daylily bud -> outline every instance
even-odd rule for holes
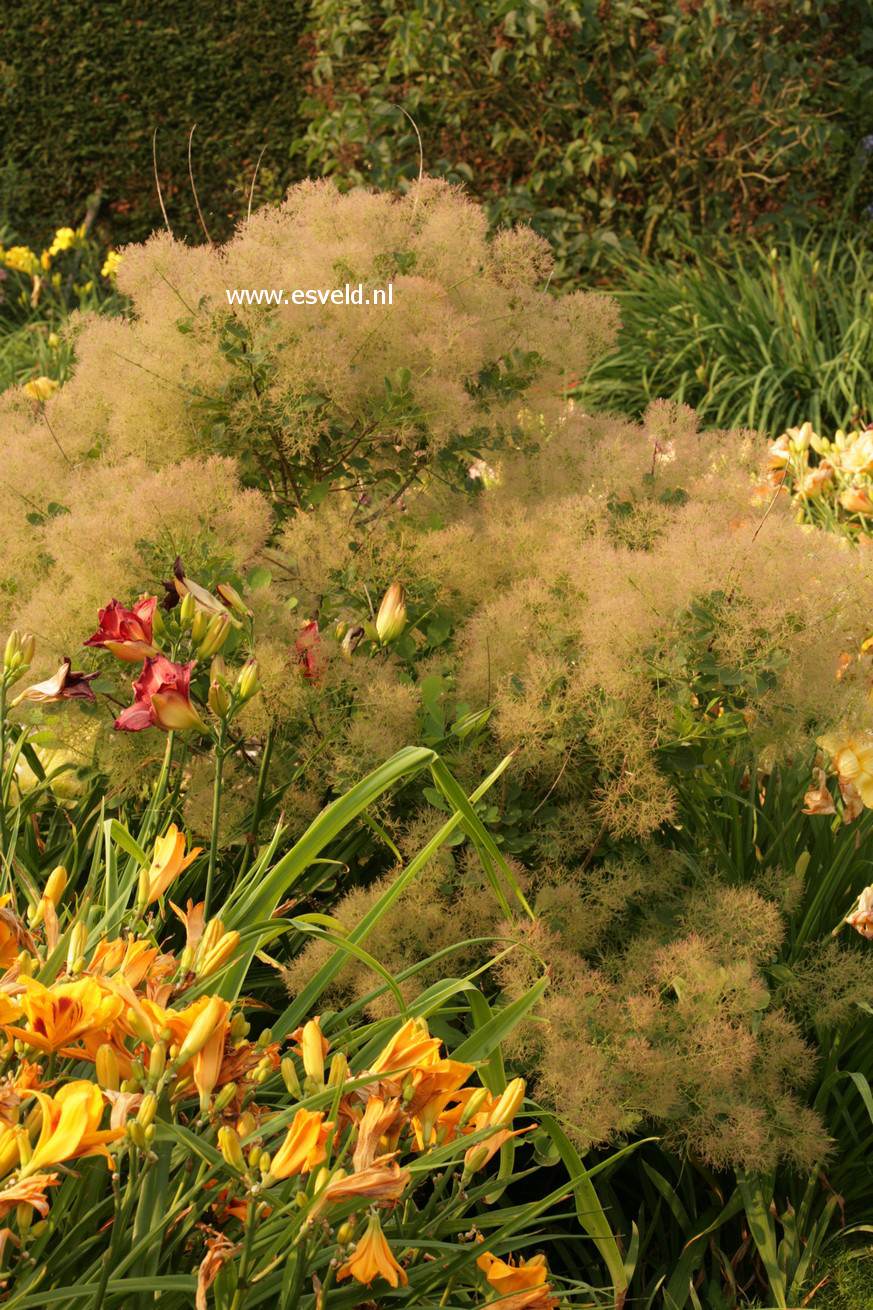
[[[464,1108],[458,1125],[462,1127],[470,1122],[482,1107],[489,1094],[487,1088],[481,1086],[470,1098]]]
[[[98,1049],[95,1062],[95,1069],[98,1084],[106,1090],[118,1091],[119,1087],[119,1064],[116,1052],[110,1044],[104,1043]]]
[[[175,1063],[179,1066],[183,1065],[201,1051],[210,1038],[217,1024],[223,1018],[225,1003],[220,997],[210,997],[209,1002],[193,1024],[176,1057]]]
[[[385,645],[397,639],[402,633],[406,625],[407,617],[405,603],[405,592],[401,583],[395,581],[388,588],[382,600],[375,622],[376,632],[381,644]]]
[[[231,584],[227,583],[219,583],[216,588],[217,595],[227,606],[243,617],[252,617],[252,611],[247,607],[239,594]]]
[[[257,1039],[257,1045],[261,1048],[265,1048],[273,1041],[272,1029],[268,1027],[262,1030]]]
[[[32,1147],[28,1130],[26,1126],[16,1129],[15,1137],[21,1166],[24,1167],[29,1163],[32,1155]]]
[[[348,1221],[343,1222],[336,1231],[336,1241],[339,1246],[345,1246],[350,1243],[354,1235],[355,1229],[355,1225]]]
[[[307,1075],[319,1086],[323,1086],[324,1080],[324,1053],[323,1040],[320,1028],[316,1020],[309,1020],[303,1027],[301,1042],[301,1049],[304,1069]]]
[[[129,1140],[141,1150],[147,1149],[147,1142],[145,1134],[145,1130],[137,1120],[131,1120],[126,1124],[125,1133]]]
[[[16,1218],[19,1234],[23,1242],[25,1242],[29,1233],[34,1212],[33,1207],[29,1204],[25,1202],[16,1206]]]
[[[76,972],[74,965],[83,956],[88,934],[87,926],[81,921],[77,921],[72,930],[67,955],[67,967],[70,972]]]
[[[466,1182],[485,1162],[488,1157],[488,1148],[484,1143],[479,1146],[471,1150],[469,1157],[463,1171],[462,1177],[462,1181]]]
[[[237,687],[240,700],[243,703],[252,698],[260,689],[260,684],[258,672],[258,661],[252,656],[246,662],[240,672],[237,683]]]
[[[247,1036],[250,1026],[241,1012],[237,1012],[230,1023],[230,1034],[232,1041],[239,1042]]]
[[[145,911],[149,902],[149,894],[150,886],[149,871],[147,867],[140,868],[138,879],[138,885],[136,907],[136,913],[142,915]]]
[[[65,867],[59,864],[51,873],[45,885],[43,894],[57,907],[66,886],[68,876]]]
[[[21,650],[21,635],[17,630],[13,630],[7,639],[4,652],[4,666],[7,670],[13,667],[13,660],[20,656]]]
[[[153,1123],[157,1113],[158,1106],[158,1102],[157,1098],[153,1092],[149,1092],[144,1096],[136,1117],[136,1121],[143,1129],[147,1128]]]
[[[231,626],[229,618],[224,615],[215,615],[209,622],[208,627],[200,643],[198,653],[201,659],[208,659],[221,650],[229,634]]]
[[[233,954],[240,941],[240,934],[235,930],[224,934],[217,944],[202,960],[197,966],[196,971],[198,977],[206,977],[220,969]]]
[[[251,1111],[244,1111],[240,1116],[238,1121],[236,1130],[241,1138],[246,1138],[256,1131],[257,1125],[257,1121]]]
[[[188,628],[192,623],[194,619],[196,611],[196,604],[193,595],[189,592],[182,598],[179,610],[179,619],[180,627],[184,630]]]
[[[149,1061],[148,1072],[148,1081],[153,1087],[157,1084],[163,1075],[166,1067],[166,1049],[163,1043],[158,1043],[152,1047]]]
[[[248,1162],[251,1167],[256,1168],[262,1155],[262,1149],[256,1145],[249,1150]]]
[[[269,1153],[265,1152],[261,1152],[258,1161],[258,1167],[262,1175],[265,1176],[269,1173],[271,1162],[271,1157]]]
[[[489,1116],[489,1123],[493,1125],[510,1124],[522,1105],[526,1089],[525,1081],[520,1078],[514,1078],[509,1084]]]
[[[193,964],[195,956],[195,952],[194,948],[190,946],[186,946],[180,954],[179,961],[179,968],[182,973],[187,973],[191,968]]]
[[[199,969],[201,963],[205,958],[218,944],[224,934],[224,925],[220,919],[214,918],[206,923],[197,948],[197,964],[195,968]]]
[[[226,686],[227,680],[227,667],[223,656],[219,653],[214,656],[211,662],[210,669],[210,682],[218,681]]]
[[[20,977],[32,976],[33,968],[33,958],[28,952],[22,951],[17,958]]]
[[[341,1086],[345,1081],[348,1075],[349,1070],[348,1061],[344,1053],[338,1052],[334,1056],[331,1061],[328,1080],[328,1085],[332,1087]]]
[[[232,1127],[222,1126],[218,1132],[218,1145],[225,1162],[236,1171],[241,1173],[245,1171],[245,1162],[243,1156],[239,1137]]]
[[[21,640],[21,657],[23,666],[28,666],[32,663],[35,652],[35,637],[31,634],[23,634]]]
[[[192,643],[198,646],[203,642],[210,624],[210,617],[202,610],[197,610],[193,617],[191,625],[191,637]]]
[[[284,1083],[289,1093],[297,1099],[299,1099],[302,1091],[299,1080],[293,1060],[289,1056],[282,1059],[280,1067]]]
[[[237,1085],[234,1081],[226,1084],[215,1098],[213,1104],[213,1108],[216,1115],[221,1114],[231,1103],[234,1099],[237,1093]]]
[[[216,717],[223,720],[227,717],[230,709],[230,696],[225,686],[217,680],[213,680],[210,684],[207,700],[209,708]]]

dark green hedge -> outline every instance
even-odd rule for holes
[[[144,236],[162,221],[153,179],[150,137],[158,125],[159,172],[170,219],[177,234],[196,235],[198,226],[187,174],[187,140],[191,125],[197,122],[194,144],[195,177],[201,204],[215,235],[225,234],[245,204],[245,190],[263,145],[262,181],[274,196],[296,177],[288,148],[302,130],[298,112],[303,60],[300,41],[308,10],[306,0],[61,0],[49,6],[42,0],[0,4],[0,223],[36,245],[58,226],[82,222],[90,196],[99,189],[102,199],[98,222],[115,243]]]
[[[427,169],[465,182],[484,203],[494,223],[528,220],[554,244],[559,281],[583,276],[610,250],[677,254],[684,242],[703,234],[788,232],[806,226],[831,227],[841,216],[862,218],[873,197],[868,135],[873,134],[873,4],[866,0],[480,0],[314,0],[307,164],[344,182],[399,187],[418,172],[418,144],[398,105],[410,113],[422,133]]]

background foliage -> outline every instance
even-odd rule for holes
[[[81,223],[97,191],[102,196],[101,221],[110,224],[113,243],[145,238],[162,220],[152,172],[152,132],[158,127],[159,175],[173,226],[196,240],[199,229],[187,171],[187,136],[195,122],[194,161],[201,206],[217,234],[225,235],[247,204],[245,190],[263,145],[265,178],[278,169],[284,184],[291,180],[287,146],[302,131],[298,113],[301,61],[298,42],[306,13],[305,4],[198,0],[184,5],[168,0],[133,7],[120,0],[62,0],[49,12],[37,2],[3,6],[0,16],[0,221],[34,243],[48,241],[56,226]]]
[[[198,236],[187,168],[187,135],[195,122],[194,164],[201,202],[214,236],[226,236],[246,205],[245,193],[263,146],[259,198],[279,199],[289,183],[308,173],[391,188],[404,185],[418,172],[418,145],[401,105],[421,128],[427,170],[467,183],[494,223],[527,219],[556,246],[555,280],[578,277],[615,247],[671,251],[687,235],[725,228],[743,233],[762,224],[832,223],[836,214],[859,214],[872,198],[860,144],[873,123],[873,78],[867,65],[873,37],[869,6],[860,0],[733,4],[730,0],[585,0],[555,4],[485,0],[460,6],[447,1],[299,0],[279,8],[230,0],[185,5],[163,0],[136,14],[116,0],[63,0],[50,18],[31,0],[0,15],[0,109],[5,127],[0,149],[0,221],[34,243],[48,238],[56,225],[81,222],[96,191],[103,197],[99,217],[113,243],[142,238],[162,222],[152,177],[151,135],[159,127],[159,171],[170,218],[179,235]]]
[[[343,182],[395,187],[417,174],[417,142],[398,105],[409,112],[421,130],[427,169],[467,183],[495,223],[525,219],[554,243],[557,281],[582,275],[606,249],[673,250],[681,237],[724,228],[745,233],[763,224],[832,221],[835,211],[848,212],[860,202],[855,185],[860,139],[873,114],[873,83],[863,55],[873,42],[869,5],[808,0],[803,4],[695,0],[512,4],[494,0],[459,6],[448,0],[378,3],[373,0],[317,0],[313,7],[314,41],[306,161],[309,170],[329,172]]]

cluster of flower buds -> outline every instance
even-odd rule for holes
[[[35,638],[30,634],[15,630],[9,634],[4,650],[3,669],[3,681],[7,687],[12,685],[27,673],[34,656],[35,650]]]

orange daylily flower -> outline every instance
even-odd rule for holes
[[[311,1111],[301,1108],[297,1112],[282,1144],[273,1157],[270,1167],[270,1175],[278,1181],[297,1174],[311,1172],[313,1168],[325,1162],[327,1157],[325,1143],[335,1127],[334,1121],[325,1121],[324,1113]]]
[[[840,494],[839,501],[842,507],[852,513],[868,514],[873,513],[873,501],[865,487],[851,487]]]
[[[170,900],[170,904],[175,914],[185,926],[186,936],[186,947],[194,951],[197,947],[203,934],[205,925],[204,912],[205,907],[203,902],[196,904],[188,899],[185,912]]]
[[[175,824],[171,824],[166,834],[155,841],[153,858],[148,871],[148,905],[159,899],[173,882],[190,866],[201,852],[203,848],[195,847],[185,856],[185,838]]]
[[[326,1205],[349,1200],[356,1202],[395,1202],[400,1199],[411,1178],[410,1171],[393,1162],[389,1165],[376,1165],[350,1175],[337,1175],[327,1183],[319,1195],[315,1211],[319,1211]]]
[[[20,1204],[27,1204],[36,1209],[42,1218],[46,1217],[49,1207],[45,1192],[48,1187],[57,1186],[59,1181],[58,1174],[36,1174],[29,1178],[17,1180],[10,1183],[0,1191],[0,1222]]]
[[[107,1033],[123,1010],[123,1003],[120,997],[108,992],[93,978],[84,978],[47,987],[35,979],[26,977],[21,980],[24,989],[19,998],[20,1007],[28,1022],[26,1029],[0,1019],[7,1032],[35,1048],[48,1053],[61,1051],[87,1036]]]
[[[31,954],[36,954],[36,945],[33,938],[15,913],[7,907],[12,895],[7,894],[0,898],[0,970],[4,971],[13,966],[20,951],[26,948]]]
[[[380,1141],[395,1127],[399,1128],[403,1121],[399,1098],[393,1098],[387,1101],[373,1095],[368,1101],[358,1129],[358,1137],[353,1155],[353,1165],[356,1173],[370,1168],[380,1153]]]
[[[428,1067],[438,1059],[438,1054],[441,1044],[440,1039],[430,1037],[426,1025],[421,1020],[409,1019],[394,1035],[371,1066],[369,1072],[378,1073],[387,1071],[398,1072],[415,1066]]]
[[[31,1177],[47,1166],[86,1156],[100,1155],[112,1162],[106,1145],[124,1135],[123,1128],[100,1130],[98,1126],[104,1112],[104,1099],[100,1088],[91,1082],[83,1080],[69,1083],[62,1087],[54,1097],[40,1091],[33,1092],[42,1112],[42,1120],[39,1135],[30,1158],[21,1171],[21,1178]]]
[[[337,1273],[337,1280],[352,1276],[357,1282],[369,1285],[376,1277],[383,1277],[394,1289],[401,1283],[406,1285],[408,1281],[405,1270],[397,1263],[383,1234],[377,1213],[372,1213],[365,1233],[357,1243],[350,1257],[340,1268]]]
[[[184,1090],[186,1074],[190,1076],[200,1094],[201,1105],[205,1110],[212,1092],[220,1079],[232,1004],[219,997],[201,997],[182,1010],[167,1009],[148,998],[138,998],[131,993],[128,997],[128,1017],[141,1038],[157,1043],[166,1029],[170,1034],[170,1044],[179,1047],[175,1059],[181,1075],[176,1087]]]
[[[207,1310],[207,1293],[224,1264],[239,1251],[240,1247],[234,1244],[222,1235],[217,1235],[206,1240],[207,1253],[199,1265],[195,1301],[196,1310]]]
[[[551,1287],[546,1281],[548,1271],[544,1255],[537,1255],[528,1261],[521,1260],[516,1265],[498,1258],[486,1251],[477,1258],[477,1265],[485,1274],[488,1281],[501,1297],[499,1303],[502,1308],[508,1307],[512,1310],[550,1310],[559,1303],[550,1295]]]
[[[150,946],[147,942],[135,939],[131,934],[125,939],[102,940],[97,947],[87,969],[88,974],[106,976],[119,974],[132,989],[138,987],[150,971],[152,966],[159,954],[159,948]]]

